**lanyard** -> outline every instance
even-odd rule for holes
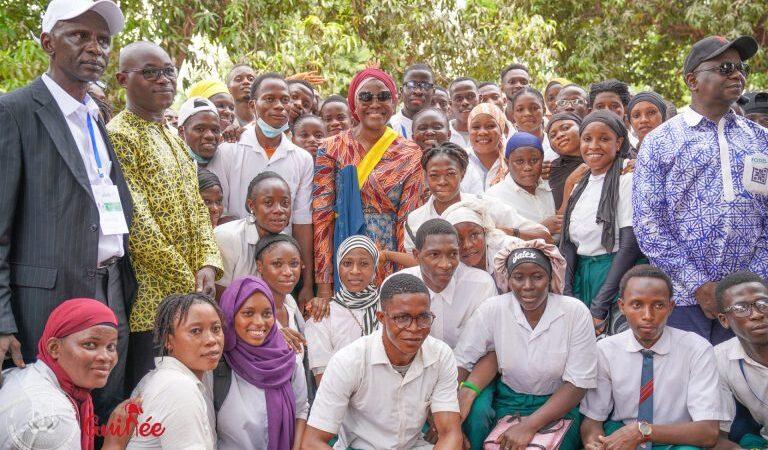
[[[768,406],[768,403],[767,403],[757,395],[757,393],[753,390],[748,381],[746,375],[744,368],[744,359],[739,359],[739,365],[742,375],[747,386],[750,391],[757,400],[761,403],[766,406]]]
[[[95,162],[96,160],[98,174],[100,178],[104,179],[104,174],[102,165],[97,146],[94,132],[91,117],[89,113],[86,113],[87,120],[86,121],[90,137],[92,149],[94,154]]]

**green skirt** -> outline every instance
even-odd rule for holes
[[[469,414],[463,425],[463,429],[470,441],[472,450],[482,450],[484,440],[496,425],[498,421],[505,416],[512,415],[528,416],[532,414],[545,404],[552,395],[537,395],[516,393],[500,380],[490,385],[477,397]],[[574,420],[565,437],[559,449],[566,450],[577,450],[581,444],[579,428],[581,420],[578,405],[565,415],[565,418]]]
[[[654,444],[651,449],[662,450],[704,450],[700,447],[693,446],[687,445],[678,445],[658,444]],[[604,425],[605,436],[609,436],[620,429],[626,425],[622,422],[614,421],[606,421]]]
[[[576,268],[573,281],[573,295],[582,301],[589,307],[593,299],[597,294],[602,286],[608,274],[615,255],[614,253],[595,256],[577,256]]]

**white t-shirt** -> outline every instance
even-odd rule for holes
[[[523,217],[536,223],[540,223],[545,219],[555,214],[554,198],[548,182],[540,179],[534,194],[531,194],[520,186],[513,180],[511,175],[507,175],[502,181],[489,188],[485,194],[485,198],[491,198],[496,199],[514,208]]]

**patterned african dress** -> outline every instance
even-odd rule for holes
[[[138,283],[138,290],[129,320],[130,332],[144,332],[153,330],[157,307],[163,298],[171,294],[193,292],[195,288],[195,274],[204,266],[215,267],[220,277],[222,264],[217,244],[214,238],[208,211],[199,195],[196,164],[191,158],[183,141],[163,124],[148,121],[126,110],[118,114],[107,126],[109,136],[122,167],[134,202],[134,215],[129,237],[129,247]]]
[[[404,252],[404,223],[409,212],[420,206],[424,181],[423,172],[420,166],[421,150],[415,143],[398,136],[386,151],[368,178],[360,188],[367,234],[382,249]],[[333,283],[333,263],[334,208],[339,187],[341,169],[349,165],[358,165],[366,153],[362,145],[353,138],[352,133],[348,130],[326,139],[318,150],[315,168],[312,198],[314,233],[315,283]],[[377,274],[376,282],[379,286],[387,275],[394,273],[395,265],[388,261]]]

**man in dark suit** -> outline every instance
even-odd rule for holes
[[[21,366],[36,359],[38,341],[51,311],[65,300],[77,297],[95,298],[107,304],[117,315],[119,322],[117,351],[119,359],[105,388],[93,394],[97,412],[105,424],[107,412],[124,398],[125,356],[127,352],[127,316],[136,288],[136,281],[127,253],[127,236],[132,214],[132,203],[129,191],[96,105],[86,92],[90,83],[97,81],[107,66],[112,36],[122,29],[125,19],[116,4],[108,0],[52,0],[42,22],[41,45],[49,57],[49,70],[29,85],[0,98],[0,360],[10,353],[15,364]]]

